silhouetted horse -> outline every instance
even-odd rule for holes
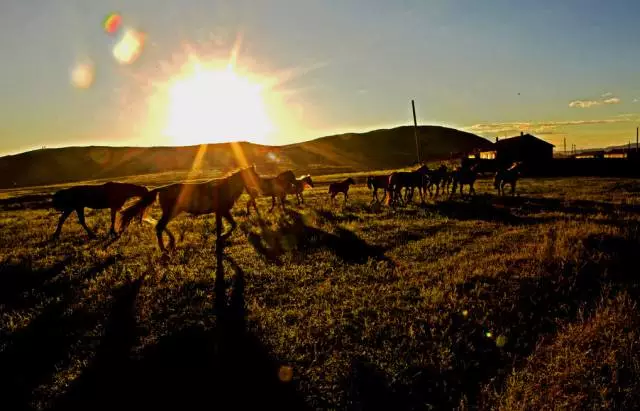
[[[401,189],[405,187],[405,201],[407,202],[413,198],[414,189],[417,187],[419,191],[422,202],[424,202],[424,197],[423,188],[426,174],[429,170],[428,165],[423,165],[419,168],[410,172],[393,172],[389,177],[387,196],[387,204],[391,205],[395,205],[398,201],[402,201]]]
[[[335,198],[339,193],[343,193],[345,205],[348,198],[348,192],[351,185],[355,185],[355,181],[350,177],[340,182],[335,182],[330,184],[328,189],[329,195],[330,193],[331,202],[334,203]]]
[[[367,184],[368,188],[373,190],[373,197],[372,202],[380,202],[377,196],[377,190],[379,189],[383,190],[383,199],[385,198],[389,184],[389,175],[380,175],[376,176],[367,176]]]
[[[299,205],[304,203],[303,194],[304,188],[308,185],[313,189],[314,185],[310,175],[306,175],[298,178],[294,181],[294,183],[287,188],[286,193],[289,194],[295,195]]]
[[[447,169],[447,168],[443,163],[438,169],[430,171],[427,174],[428,178],[423,181],[426,183],[426,187],[425,187],[431,197],[433,194],[432,189],[435,185],[436,189],[435,197],[438,196],[441,188],[441,186],[444,192],[446,186],[447,190],[449,185],[450,180],[449,176],[450,174]]]
[[[272,212],[276,203],[276,197],[279,198],[282,209],[285,209],[284,203],[285,203],[287,192],[292,190],[291,186],[295,184],[296,180],[295,175],[291,170],[288,170],[279,174],[275,177],[266,178],[258,177],[256,181],[256,186],[248,190],[248,193],[250,198],[247,204],[247,213],[250,214],[250,206],[251,204],[258,213],[258,209],[255,200],[260,195],[272,197],[272,206],[269,212]]]
[[[109,208],[111,212],[111,220],[110,235],[116,235],[115,228],[116,214],[129,198],[141,197],[147,194],[148,190],[146,187],[128,183],[110,182],[100,185],[80,185],[60,190],[55,193],[52,197],[52,204],[55,209],[62,212],[53,239],[59,238],[63,224],[72,212],[76,211],[80,224],[92,239],[96,235],[86,226],[84,211],[85,208],[97,209],[104,209]]]
[[[521,162],[514,162],[509,169],[502,169],[497,172],[495,176],[494,182],[494,186],[497,190],[499,195],[504,195],[505,193],[504,188],[506,184],[510,184],[511,188],[511,195],[514,196],[516,189],[516,183],[520,175],[520,168],[522,164]]]
[[[453,180],[453,186],[450,195],[453,195],[456,191],[458,185],[460,185],[460,194],[463,195],[463,185],[469,185],[469,195],[475,195],[474,184],[477,178],[477,174],[476,169],[479,166],[476,164],[472,166],[467,166],[467,165],[459,167],[452,172]]]
[[[224,177],[200,183],[177,183],[164,186],[152,190],[136,203],[122,211],[122,217],[119,231],[122,232],[128,225],[134,216],[143,217],[147,209],[159,198],[162,215],[156,226],[158,244],[162,252],[166,251],[162,237],[163,231],[168,234],[171,248],[175,248],[175,239],[173,235],[167,228],[167,224],[175,217],[183,212],[193,215],[199,215],[215,213],[225,219],[231,224],[231,228],[225,233],[221,235],[221,239],[227,238],[235,228],[237,224],[231,215],[231,210],[237,200],[245,189],[248,190],[255,185],[259,177],[254,166],[240,169]]]

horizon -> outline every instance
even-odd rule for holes
[[[559,5],[549,0],[531,4],[514,4],[500,0],[481,5],[468,1],[441,3],[410,1],[394,4],[361,1],[335,6],[306,1],[278,0],[265,4],[188,1],[159,9],[149,0],[141,0],[133,4],[115,0],[76,2],[56,1],[36,6],[15,0],[10,0],[0,21],[0,37],[6,57],[0,72],[0,87],[8,91],[0,97],[1,157],[42,148],[102,146],[123,147],[173,147],[236,141],[275,146],[299,143],[327,136],[412,125],[411,100],[415,99],[418,124],[450,127],[489,139],[529,133],[561,147],[563,138],[583,150],[635,143],[640,93],[635,69],[640,62],[632,18],[640,5],[624,0],[609,3],[569,1]],[[106,19],[115,12],[122,21]]]

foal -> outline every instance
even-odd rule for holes
[[[472,166],[462,166],[453,171],[452,175],[453,177],[453,183],[452,190],[450,196],[454,194],[456,191],[458,184],[460,185],[460,191],[461,197],[463,194],[463,185],[469,185],[469,195],[475,195],[476,193],[474,188],[474,184],[477,178],[477,174],[476,169],[479,164],[476,164]]]
[[[510,184],[511,188],[511,195],[515,196],[516,187],[516,183],[520,175],[520,168],[522,164],[521,162],[516,162],[511,165],[511,167],[505,170],[501,169],[496,173],[494,181],[494,186],[497,190],[499,195],[504,195],[505,193],[504,188],[506,184]]]
[[[296,196],[297,201],[299,205],[304,203],[303,195],[302,194],[304,190],[307,185],[313,189],[314,185],[310,175],[306,175],[300,177],[295,180],[293,184],[289,185],[287,189],[285,190],[287,194],[291,194]]]
[[[247,204],[247,213],[250,214],[250,207],[252,204],[257,213],[259,212],[255,200],[259,195],[272,196],[272,206],[269,212],[272,212],[275,207],[277,197],[279,198],[282,209],[284,210],[284,203],[286,199],[287,192],[296,181],[295,174],[290,170],[288,170],[279,174],[275,177],[265,178],[261,177],[257,177],[256,184],[258,188],[254,187],[248,190],[250,198]]]
[[[355,185],[355,181],[350,177],[340,182],[335,182],[330,184],[328,191],[330,195],[332,204],[334,202],[335,198],[339,193],[343,193],[345,205],[348,198],[348,192],[351,185]]]
[[[389,175],[380,175],[376,176],[367,176],[367,187],[373,190],[372,196],[373,196],[372,202],[380,202],[377,195],[377,190],[379,189],[383,190],[383,200],[385,197],[388,189],[389,183]]]

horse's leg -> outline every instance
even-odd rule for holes
[[[164,213],[156,225],[156,232],[158,244],[160,249],[163,253],[166,252],[166,248],[165,248],[162,236],[164,231],[166,230],[169,236],[171,242],[172,236],[166,228],[169,221],[168,213]]]
[[[73,211],[74,210],[68,210],[68,209],[63,211],[62,215],[60,216],[58,224],[56,230],[53,235],[51,239],[56,239],[60,237],[62,227],[64,223],[69,216]]]
[[[511,192],[512,196],[515,196],[516,186],[516,181],[514,181],[516,180],[512,181],[511,186]]]
[[[96,236],[95,235],[89,228],[86,224],[84,212],[84,207],[81,207],[76,209],[76,211],[80,225],[84,228],[90,238],[95,238]]]
[[[275,207],[276,203],[276,199],[275,195],[272,195],[272,206],[269,211],[270,212],[272,212]]]
[[[344,204],[346,205],[348,197],[348,194],[346,190],[343,194],[344,194]]]
[[[223,236],[220,236],[224,239],[228,238],[235,229],[236,229],[237,225],[236,221],[233,218],[231,214],[230,210],[228,210],[222,213],[221,212],[221,217],[227,220],[231,225],[231,226],[227,232],[221,235]],[[222,219],[218,220],[222,223]],[[220,231],[222,231],[222,227],[221,226]]]
[[[117,236],[117,234],[115,230],[115,225],[116,215],[119,208],[114,208],[113,206],[110,210],[111,224],[110,231],[110,235]]]

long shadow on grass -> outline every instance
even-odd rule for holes
[[[615,212],[639,213],[636,208],[626,205],[584,200],[566,200],[544,198],[479,195],[462,201],[456,199],[440,201],[433,203],[427,203],[419,206],[426,211],[459,220],[480,220],[492,222],[498,222],[511,225],[524,225],[545,223],[560,219],[556,216],[528,216],[532,214],[549,213],[555,212],[565,214],[567,218],[590,215],[601,214],[609,215],[614,217],[607,222],[615,222]],[[398,210],[399,213],[411,212],[411,210]]]
[[[43,283],[37,281],[29,283],[29,293],[24,298],[33,304],[51,299],[55,301],[47,306],[44,311],[21,330],[1,336],[7,347],[0,353],[0,385],[3,389],[2,403],[10,409],[28,409],[28,403],[31,398],[31,391],[40,384],[48,381],[58,364],[68,361],[68,354],[72,345],[82,338],[87,329],[91,329],[98,321],[97,315],[84,308],[72,308],[74,297],[81,289],[83,281],[93,277],[113,263],[115,259],[109,259],[91,268],[81,275],[71,278],[58,279]],[[46,273],[52,274],[51,269],[34,274],[39,277]],[[26,269],[21,275],[28,278],[33,274]],[[54,272],[62,269],[58,265],[53,265]],[[20,302],[20,309],[28,302]],[[5,305],[6,309],[13,308]]]
[[[374,367],[361,362],[357,363],[352,374],[353,385],[359,389],[352,390],[352,400],[363,405],[363,409],[376,409],[376,405],[385,404],[395,409],[412,409],[428,404],[437,409],[452,409],[459,406],[463,399],[472,407],[491,408],[486,399],[481,396],[483,386],[488,384],[492,390],[500,390],[506,376],[532,353],[540,339],[552,336],[557,330],[557,321],[574,321],[580,309],[590,312],[597,304],[605,289],[614,293],[624,290],[638,300],[640,296],[640,288],[637,283],[636,273],[640,271],[640,262],[635,256],[640,243],[637,238],[627,238],[608,236],[591,236],[584,241],[582,255],[574,263],[551,261],[541,269],[538,278],[518,278],[498,279],[491,277],[476,276],[471,280],[456,287],[457,296],[472,294],[467,313],[442,313],[438,324],[420,324],[415,328],[424,330],[420,337],[428,340],[434,338],[424,331],[433,327],[445,331],[431,342],[437,346],[448,347],[452,354],[452,364],[443,370],[438,367],[413,367],[394,377],[393,381],[385,380]],[[621,387],[631,382],[620,381]]]
[[[287,218],[281,220],[277,229],[273,230],[266,225],[263,220],[259,219],[260,233],[248,232],[248,240],[255,250],[266,257],[270,261],[276,263],[280,262],[279,258],[286,253],[294,251],[303,253],[314,249],[327,248],[345,262],[358,264],[365,263],[371,258],[391,262],[389,258],[384,255],[384,248],[370,245],[352,232],[342,227],[336,227],[333,234],[309,225],[306,223],[303,215],[293,210],[286,210]]]
[[[244,272],[231,258],[224,256],[235,273],[229,298],[215,309],[203,310],[200,319],[207,323],[208,318],[215,317],[216,321],[212,327],[196,325],[174,330],[133,357],[130,350],[136,334],[135,304],[140,285],[139,281],[121,290],[109,320],[107,330],[95,359],[53,408],[63,410],[220,409],[276,409],[306,410],[307,406],[296,391],[294,382],[289,381],[288,371],[282,372],[280,366],[256,336],[247,329],[244,296]],[[181,316],[183,323],[197,323],[192,310],[193,302],[189,299],[164,302],[172,305],[171,313]]]

